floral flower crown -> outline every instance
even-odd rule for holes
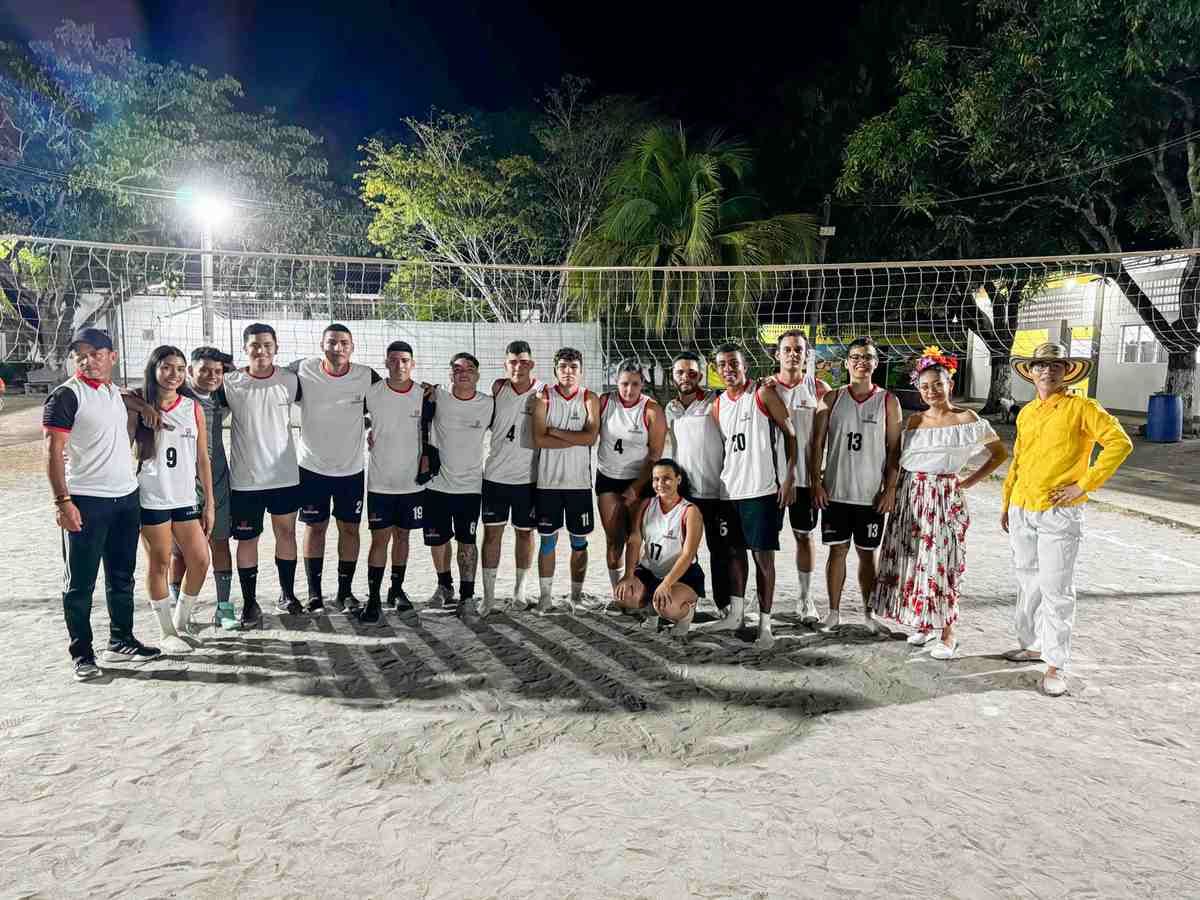
[[[953,355],[945,354],[938,346],[926,346],[914,365],[910,380],[914,387],[918,382],[921,374],[927,369],[934,366],[940,366],[946,369],[953,378],[957,370],[957,360]]]

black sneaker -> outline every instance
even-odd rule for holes
[[[412,613],[415,609],[404,589],[400,589],[393,597],[389,596],[389,604],[394,604],[397,613]]]
[[[362,604],[353,593],[337,597],[337,602],[341,604],[346,614],[352,615],[362,608]]]
[[[399,595],[404,593],[403,590],[396,590],[389,588],[385,603],[387,607],[392,608],[396,607],[397,603],[397,598]]]
[[[386,624],[386,620],[382,610],[378,603],[369,602],[366,607],[359,607],[349,614],[361,625],[373,627],[382,627]]]
[[[310,595],[308,599],[307,612],[311,615],[323,615],[325,612],[325,607],[322,596],[318,595]]]
[[[101,676],[102,672],[96,664],[94,659],[90,657],[85,657],[74,660],[74,677],[79,681],[84,681],[93,679]]]
[[[135,640],[130,640],[122,643],[111,645],[102,653],[102,659],[107,663],[143,662],[159,658],[162,654],[159,648],[146,646]]]
[[[262,610],[255,599],[245,600],[243,607],[240,620],[243,626],[253,626],[259,624],[262,620]]]
[[[278,613],[287,615],[298,616],[304,614],[304,607],[294,595],[281,594],[277,600],[275,605]]]
[[[346,613],[346,606],[342,597],[335,596],[331,601],[329,605],[330,610],[337,613]]]

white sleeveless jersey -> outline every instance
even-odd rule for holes
[[[430,442],[439,449],[440,468],[438,474],[428,482],[428,489],[449,494],[478,494],[482,492],[483,469],[483,445],[485,432],[490,426],[494,410],[492,396],[478,392],[466,400],[455,397],[452,391],[439,387],[434,395],[437,406],[430,431]]]
[[[539,449],[533,445],[531,401],[536,402],[535,394],[542,383],[533,378],[530,387],[518,394],[510,381],[504,381],[494,395],[495,407],[489,451],[483,478],[497,484],[524,485],[532,483],[537,479]]]
[[[157,510],[196,506],[197,460],[199,431],[198,420],[203,414],[197,402],[187,397],[179,396],[174,406],[161,412],[165,427],[155,433],[155,458],[142,461],[138,477],[140,505],[144,508]]]
[[[664,513],[659,498],[654,496],[646,505],[641,526],[643,543],[639,564],[659,578],[665,577],[675,565],[683,551],[686,537],[686,512],[693,505],[683,499],[668,512]]]
[[[809,487],[808,459],[817,400],[815,378],[805,377],[795,385],[789,386],[777,380],[775,387],[776,392],[784,404],[796,434],[797,446],[796,478],[795,483],[797,487]],[[786,467],[786,444],[781,438],[778,443],[778,471],[783,472]]]
[[[720,427],[713,419],[711,409],[719,394],[709,393],[700,396],[685,408],[676,398],[667,404],[665,411],[668,428],[670,457],[686,471],[690,485],[690,496],[697,499],[718,499],[721,495],[721,475],[724,452],[724,443]]]
[[[555,449],[541,448],[539,452],[537,485],[538,489],[578,489],[591,490],[591,446],[576,446],[571,448]],[[574,394],[567,397],[556,384],[547,391],[546,420],[548,427],[566,431],[583,431],[587,418],[587,398],[593,395],[585,388],[579,387]]]
[[[644,394],[631,406],[626,407],[617,392],[612,392],[601,398],[600,428],[597,445],[597,468],[603,474],[612,479],[633,479],[639,475],[648,451],[648,427],[647,405],[650,398]]]
[[[873,505],[882,485],[886,455],[886,406],[889,392],[873,385],[872,392],[860,402],[851,395],[848,386],[837,390],[829,418],[826,446],[824,485],[832,501],[856,505]]]
[[[751,386],[736,401],[725,392],[716,400],[720,427],[724,440],[724,459],[721,477],[724,499],[738,500],[760,497],[773,494],[778,490],[780,478],[777,466],[776,444],[779,439],[776,428],[762,401],[758,390]]]
[[[369,455],[367,486],[369,492],[384,494],[409,494],[423,491],[424,487],[416,483],[421,455],[421,419],[423,396],[420,386],[413,383],[405,392],[391,388],[386,380],[381,380],[367,389],[366,406],[371,416],[373,447]]]

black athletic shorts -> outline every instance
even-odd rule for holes
[[[369,527],[372,531],[395,527],[406,530],[422,529],[424,523],[423,517],[426,494],[425,490],[404,494],[392,494],[368,492],[367,498],[368,520]]]
[[[680,579],[678,583],[688,586],[696,593],[697,597],[705,597],[705,581],[703,572],[698,563],[693,562]],[[663,581],[648,570],[639,565],[634,569],[634,576],[647,588],[643,600],[643,605],[648,606],[652,604],[652,598],[654,593]]]
[[[170,509],[149,509],[142,507],[140,513],[142,526],[154,526],[172,522],[182,522],[198,520],[201,516],[201,508],[198,504]]]
[[[536,499],[537,527],[540,534],[548,535],[557,533],[564,525],[569,534],[576,536],[590,535],[594,527],[593,501],[591,491],[584,489],[539,489],[535,493]]]
[[[595,485],[595,491],[596,495],[607,493],[621,494],[638,479],[634,478],[622,479],[612,478],[597,470]]]
[[[537,525],[536,512],[535,485],[531,483],[516,485],[505,484],[484,480],[482,488],[482,520],[485,525],[505,525],[511,519],[512,524],[516,530],[533,530]]]
[[[451,494],[426,489],[425,494],[425,505],[423,521],[424,539],[425,544],[432,547],[444,545],[453,537],[459,544],[473,545],[476,541],[476,533],[481,507],[481,494]]]
[[[232,490],[230,503],[233,524],[232,535],[235,540],[246,540],[255,538],[262,534],[264,511],[274,516],[289,515],[296,512],[300,505],[300,490],[298,485],[280,488],[252,491]]]
[[[721,502],[719,527],[722,536],[731,548],[764,551],[779,549],[779,535],[783,522],[783,510],[779,507],[777,494],[769,494],[761,497]]]
[[[810,487],[797,487],[796,492],[796,500],[788,509],[790,524],[793,531],[804,534],[810,533],[816,529],[818,524],[818,511],[813,504]]]
[[[333,516],[337,521],[358,523],[361,519],[365,484],[365,473],[361,471],[350,475],[342,476],[325,475],[300,467],[300,489],[302,501],[299,514],[300,521],[306,524],[314,524],[327,521],[330,516],[330,505],[331,499]]]
[[[884,527],[885,515],[876,512],[873,506],[831,502],[822,512],[821,520],[822,530],[822,544],[829,545],[849,543],[852,539],[855,546],[860,549],[874,550],[880,546]]]

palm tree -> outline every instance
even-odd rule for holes
[[[683,126],[657,125],[646,128],[610,177],[606,187],[608,201],[595,227],[581,240],[568,262],[574,266],[601,267],[638,266],[634,273],[573,272],[568,279],[569,292],[595,316],[618,311],[639,319],[642,327],[661,337],[671,324],[685,340],[691,341],[704,308],[710,305],[728,303],[731,309],[721,311],[724,317],[732,313],[739,321],[753,322],[755,302],[768,282],[763,273],[696,271],[697,267],[778,265],[811,261],[818,229],[814,216],[792,213],[764,218],[764,202],[748,191],[737,189],[751,169],[751,150],[746,144],[713,135],[698,148],[690,148]]]

